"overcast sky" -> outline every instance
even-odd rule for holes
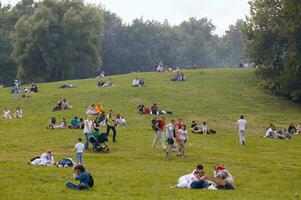
[[[228,26],[235,23],[237,19],[245,19],[245,17],[249,12],[248,0],[85,0],[86,2],[96,4],[102,3],[105,7],[107,9],[118,14],[126,22],[131,22],[135,18],[140,18],[142,15],[144,19],[150,19],[157,20],[161,22],[166,19],[173,25],[177,24],[192,17],[200,18],[205,17],[212,20],[214,25],[216,26],[216,34],[223,35],[225,30],[227,30]],[[3,3],[11,2],[13,4],[19,1],[17,0],[0,0]]]

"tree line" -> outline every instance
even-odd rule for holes
[[[173,67],[180,66],[199,66],[206,67],[229,66],[237,66],[240,62],[245,61],[244,52],[245,47],[242,34],[243,20],[238,20],[236,24],[230,26],[225,35],[220,37],[214,33],[215,27],[213,23],[206,18],[199,19],[191,18],[177,26],[170,25],[167,20],[163,23],[137,18],[130,23],[125,23],[118,15],[102,8],[102,6],[88,5],[81,0],[44,0],[36,3],[32,0],[22,0],[14,6],[8,5],[0,5],[0,84],[10,84],[16,77],[26,82],[42,82],[81,78],[94,76],[103,70],[108,74],[114,74],[127,73],[133,71],[151,71],[157,63],[161,61]]]

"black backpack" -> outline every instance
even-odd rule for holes
[[[92,176],[89,172],[89,180],[88,184],[91,189],[94,185],[94,181]]]

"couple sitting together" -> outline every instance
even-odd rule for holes
[[[269,127],[268,127],[264,136],[265,138],[282,139],[288,139],[286,140],[292,139],[292,135],[294,134],[294,130],[293,132],[292,127],[290,124],[289,130],[283,129],[284,130],[279,129],[281,130],[276,130],[275,126],[272,124],[271,123]]]
[[[61,110],[70,109],[72,108],[71,104],[70,106],[68,101],[65,97],[63,100],[57,102],[57,106],[53,108],[53,111],[57,111]]]
[[[61,123],[57,124],[57,122],[56,117],[52,117],[48,124],[47,129],[63,129],[67,128],[67,123],[65,118],[63,116]]]
[[[15,114],[14,112],[13,117],[11,116],[10,111],[9,109],[5,107],[3,111],[3,116],[1,116],[5,119],[10,119],[15,118],[13,119],[18,119],[22,118],[22,113],[23,115],[22,109],[18,108],[20,107],[17,108]]]
[[[31,86],[27,86],[25,87],[23,92],[26,93],[34,93],[38,92],[38,88],[36,84],[32,84]]]
[[[98,104],[92,104],[91,107],[90,105],[86,111],[86,115],[98,115],[102,113],[104,113],[104,109],[103,107],[100,103]]]
[[[132,87],[140,87],[144,86],[144,81],[142,77],[140,80],[136,77],[132,82]]]
[[[232,176],[231,173],[222,166],[221,165],[215,166],[214,171],[214,176],[212,177],[207,177],[204,170],[203,165],[198,165],[194,171],[190,174],[185,175],[179,178],[178,182],[179,183],[173,187],[177,188],[198,189],[204,189],[213,190],[222,189],[226,190],[230,189],[234,189],[234,181]]]
[[[174,77],[170,80],[175,81],[186,81],[186,77],[183,72],[181,72],[178,70],[176,70]]]
[[[105,79],[99,81],[97,85],[99,86],[97,87],[109,87],[113,86],[113,82],[112,78],[109,78],[109,80],[106,84]]]
[[[192,133],[199,134],[215,134],[216,132],[215,130],[211,129],[209,131],[207,123],[205,121],[201,124],[203,125],[199,125],[195,122],[197,121],[192,121],[191,130]]]
[[[150,115],[163,115],[172,114],[172,112],[171,111],[159,110],[159,107],[155,102],[151,107],[150,109],[145,107],[144,104],[141,104],[137,106],[137,109],[139,114]]]

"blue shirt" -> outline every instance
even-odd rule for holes
[[[80,181],[80,183],[84,183],[85,185],[89,186],[89,175],[87,171],[85,171],[80,175],[76,176],[75,179],[76,180]]]
[[[79,125],[79,121],[76,119],[72,119],[71,121],[71,125],[74,126],[78,126]]]

